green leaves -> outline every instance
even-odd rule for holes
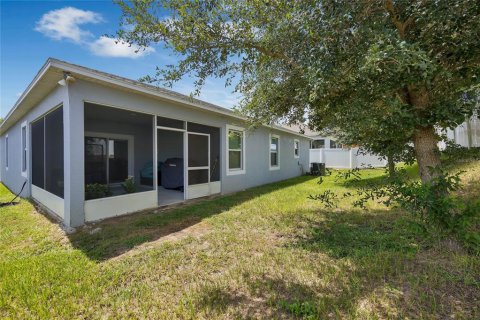
[[[161,43],[178,54],[180,61],[175,65],[155,71],[146,81],[170,84],[186,76],[194,76],[197,95],[208,77],[224,77],[226,84],[236,83],[234,90],[244,97],[237,109],[247,116],[256,124],[277,122],[290,123],[307,122],[312,129],[341,128],[350,142],[361,144],[383,154],[403,154],[416,128],[437,126],[441,127],[450,126],[472,112],[474,105],[462,99],[464,93],[479,90],[480,62],[480,3],[476,0],[440,1],[373,1],[367,2],[323,0],[289,1],[239,1],[231,0],[209,1],[179,0],[119,2],[123,15],[118,39],[142,46]]]
[[[435,76],[438,67],[436,61],[431,59],[425,51],[415,44],[411,44],[394,37],[386,38],[380,37],[366,52],[363,62],[359,67],[359,71],[357,76],[366,81],[371,80],[373,89],[383,93],[393,90],[397,90],[402,87],[412,84],[427,86],[428,80]]]

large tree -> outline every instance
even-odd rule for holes
[[[166,69],[159,69],[144,80],[174,82],[188,74],[196,76],[197,89],[201,89],[207,76],[225,77],[227,84],[236,76],[241,76],[235,89],[244,95],[239,109],[256,122],[273,122],[277,121],[300,122],[307,116],[311,127],[318,130],[327,127],[350,128],[360,131],[370,127],[386,130],[389,137],[397,136],[412,142],[423,182],[433,179],[433,168],[440,166],[435,126],[444,127],[454,126],[470,114],[473,107],[469,94],[479,83],[480,49],[480,2],[476,0],[416,0],[366,0],[362,1],[320,0],[289,1],[285,0],[213,0],[209,1],[179,0],[162,1],[144,0],[131,3],[119,1],[123,12],[122,27],[118,34],[120,40],[146,47],[156,43],[162,43],[176,52],[180,58],[179,63]],[[370,125],[369,114],[376,120]]]

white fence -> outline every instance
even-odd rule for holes
[[[375,155],[371,154],[361,154],[358,152],[359,148],[345,149],[326,149],[323,148],[319,149],[310,149],[310,153],[309,160],[310,164],[316,162],[321,163],[325,163],[327,168],[342,169],[351,169],[359,167],[361,168],[370,167],[382,167],[386,166],[387,162]]]
[[[474,115],[470,120],[463,123],[454,129],[448,129],[444,131],[438,130],[438,134],[446,133],[447,139],[452,141],[456,144],[460,145],[464,147],[480,147],[480,120],[477,115]],[[439,149],[444,150],[446,146],[444,141],[440,141],[439,144]]]

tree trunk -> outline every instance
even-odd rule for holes
[[[441,165],[440,160],[440,155],[437,143],[438,143],[438,138],[433,125],[424,126],[418,125],[415,129],[413,136],[414,150],[419,168],[420,176],[422,183],[428,182],[438,175],[438,169]],[[430,101],[428,92],[425,87],[418,87],[414,85],[409,85],[406,89],[406,93],[405,102],[411,104],[420,119],[424,117],[430,106]]]
[[[434,177],[438,175],[438,172],[432,170],[440,167],[440,156],[438,146],[437,147],[438,140],[433,126],[429,126],[427,127],[418,127],[415,131],[413,138],[415,155],[419,166],[420,176],[423,183],[431,181]]]
[[[395,176],[395,163],[392,156],[388,156],[387,158],[388,166],[389,177],[392,178]]]

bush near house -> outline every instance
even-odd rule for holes
[[[337,208],[324,209],[319,201],[308,199],[308,195],[328,188],[336,193],[352,192],[354,187],[329,175],[320,186],[315,177],[300,177],[165,211],[153,211],[114,219],[89,226],[72,235],[65,235],[57,225],[41,214],[25,199],[18,206],[1,208],[0,231],[0,318],[223,318],[302,318],[306,319],[397,318],[451,318],[480,319],[480,258],[455,240],[425,233],[413,215],[372,202],[366,204],[367,210],[355,209],[350,201],[341,200]],[[480,161],[476,160],[456,166],[466,187],[456,195],[466,200],[475,200],[480,192]],[[381,183],[385,177],[382,169],[360,171],[364,179]],[[11,193],[0,184],[0,202],[11,199]],[[416,167],[408,168],[411,174],[418,174]]]
[[[128,193],[133,193],[137,191],[137,186],[135,180],[133,176],[129,176],[122,184],[122,186],[125,192]]]
[[[93,184],[86,184],[85,187],[85,199],[88,200],[94,199],[103,198],[109,195],[110,193],[107,185],[103,184],[95,183]]]

